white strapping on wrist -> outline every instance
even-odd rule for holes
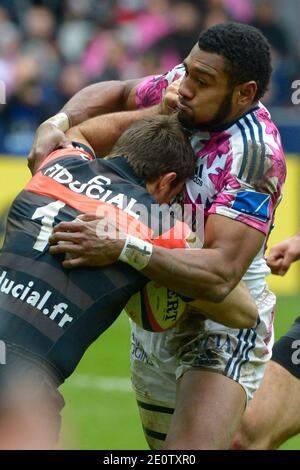
[[[70,124],[69,119],[66,113],[62,112],[53,116],[46,121],[44,122],[48,122],[51,123],[57,127],[62,131],[65,132],[70,128]]]
[[[130,265],[135,269],[139,271],[144,269],[150,261],[152,255],[153,247],[151,243],[142,240],[136,237],[131,235],[127,235],[126,239],[125,244],[120,255],[118,259]]]

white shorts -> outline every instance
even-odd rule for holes
[[[151,333],[144,330],[132,323],[132,346],[131,350],[132,384],[137,396],[143,427],[149,443],[152,447],[158,449],[166,434],[175,404],[176,382],[186,371],[195,369],[212,371],[225,375],[238,383],[243,387],[249,401],[262,381],[266,365],[270,359],[274,340],[273,323],[276,298],[266,285],[260,282],[258,286],[254,284],[250,290],[256,301],[259,313],[259,319],[255,327],[241,330],[229,328],[204,318],[199,315],[191,315],[185,319],[176,327],[164,333]]]

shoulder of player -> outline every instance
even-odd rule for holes
[[[251,185],[261,181],[263,177],[272,165],[277,164],[281,172],[281,167],[285,165],[284,160],[284,156],[279,133],[266,108],[261,105],[254,110],[245,115],[236,122],[232,129],[230,141],[231,142],[232,164],[230,172],[234,174],[239,179]]]
[[[91,149],[78,143],[72,143],[74,144],[64,148],[55,150],[46,157],[39,169],[40,170],[46,167],[50,163],[56,161],[76,159],[80,158],[82,162],[83,161],[95,160],[96,157]]]

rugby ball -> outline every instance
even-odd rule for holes
[[[150,281],[143,290],[132,296],[125,307],[125,311],[134,322],[143,329],[153,332],[163,332],[175,326],[184,313],[186,308],[186,303],[182,300],[178,294],[164,287],[157,285],[155,281]]]

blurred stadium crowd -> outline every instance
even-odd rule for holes
[[[137,77],[167,71],[183,59],[195,43],[200,31],[214,24],[229,20],[242,21],[259,27],[268,38],[273,48],[274,70],[272,86],[264,101],[269,106],[291,106],[291,82],[300,77],[300,40],[284,22],[283,5],[298,5],[292,0],[284,3],[279,0],[70,0],[0,0],[0,79],[4,81],[7,93],[6,105],[0,105],[0,153],[26,155],[30,149],[35,128],[45,119],[56,112],[72,95],[85,86],[96,81]],[[290,22],[297,12],[290,9]],[[289,8],[284,6],[284,14]]]

